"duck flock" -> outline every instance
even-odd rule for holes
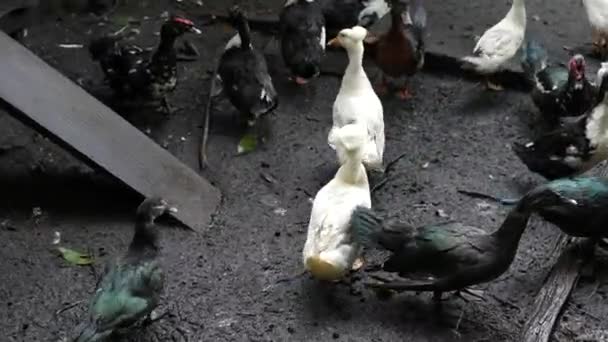
[[[446,291],[465,291],[470,286],[494,280],[508,270],[515,257],[520,239],[532,214],[537,214],[570,236],[590,238],[601,246],[608,235],[608,179],[581,175],[608,158],[608,65],[603,64],[594,81],[587,80],[585,58],[576,54],[564,65],[549,65],[547,53],[538,41],[525,41],[526,13],[524,0],[515,0],[505,17],[481,36],[471,55],[462,59],[462,68],[484,75],[488,90],[499,91],[502,87],[493,75],[520,51],[522,68],[532,86],[531,96],[549,129],[531,142],[513,145],[513,150],[528,169],[545,177],[549,181],[534,188],[517,200],[501,200],[513,207],[500,226],[492,232],[457,222],[450,222],[413,227],[396,220],[386,220],[373,211],[368,175],[385,173],[384,153],[385,143],[383,105],[377,94],[392,90],[404,101],[413,96],[407,80],[424,66],[426,15],[422,0],[386,0],[350,1],[286,0],[280,16],[281,53],[294,83],[304,85],[319,76],[326,47],[343,48],[349,59],[333,109],[333,126],[329,128],[328,143],[335,152],[339,168],[334,177],[318,191],[314,199],[302,259],[305,270],[320,281],[337,282],[362,267],[361,248],[366,247],[390,251],[391,255],[378,269],[397,274],[401,280],[367,283],[369,287],[403,291],[430,291],[438,301]],[[75,341],[101,341],[150,317],[159,300],[164,278],[159,261],[159,244],[154,221],[158,216],[178,210],[160,198],[150,198],[138,207],[135,234],[126,254],[111,267],[100,282],[91,302],[88,317],[77,329]],[[181,16],[170,16],[162,26],[159,46],[150,59],[143,58],[140,49],[123,43],[124,33],[120,32],[96,39],[89,46],[92,57],[99,62],[109,84],[118,96],[129,101],[152,101],[171,111],[167,96],[177,85],[177,53],[173,43],[185,32],[200,33],[193,22]],[[226,17],[237,32],[226,44],[220,58],[214,82],[241,114],[239,118],[249,127],[255,127],[259,119],[277,108],[279,101],[264,55],[254,47],[247,14],[235,5]],[[604,0],[583,0],[593,29],[593,49],[602,58],[608,56],[608,3]],[[374,89],[362,65],[364,56],[371,58],[383,73],[381,84]],[[366,28],[386,14],[391,20],[391,26],[384,33],[372,34]],[[353,14],[349,16],[334,16],[336,12]],[[334,33],[329,26],[341,28]]]

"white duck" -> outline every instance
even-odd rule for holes
[[[364,125],[356,124],[350,124],[336,130],[335,135],[338,150],[343,150],[346,160],[336,173],[335,177],[318,192],[313,203],[308,230],[307,238],[303,251],[303,262],[306,269],[317,279],[329,281],[339,280],[351,269],[360,249],[359,243],[354,242],[351,230],[350,220],[352,211],[359,205],[370,209],[371,205],[370,190],[365,168],[362,163],[362,154],[367,134]]]
[[[590,23],[592,28],[592,35],[594,51],[603,58],[608,57],[608,1],[604,0],[582,0]]]
[[[473,69],[482,74],[491,74],[495,72],[517,53],[524,39],[526,24],[526,13],[524,0],[514,0],[511,8],[505,17],[498,23],[486,31],[481,37],[477,43],[473,51],[473,56],[468,56],[462,59],[466,63],[462,66],[467,69]],[[501,86],[493,84],[487,79],[487,85],[489,89],[498,90],[502,90]]]
[[[356,123],[364,125],[367,131],[367,137],[363,152],[363,164],[370,170],[383,171],[383,156],[385,144],[383,113],[382,103],[376,94],[363,68],[362,63],[364,51],[363,41],[367,35],[367,30],[359,25],[349,29],[341,30],[337,37],[331,40],[328,45],[336,47],[340,46],[346,49],[349,59],[349,63],[344,74],[339,92],[333,105],[333,126],[329,133],[328,140],[329,146],[336,150],[335,131],[348,124]],[[346,157],[338,148],[337,153],[340,164],[345,164]]]

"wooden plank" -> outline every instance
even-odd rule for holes
[[[144,196],[161,196],[178,207],[177,219],[193,229],[200,230],[208,224],[211,215],[215,212],[220,200],[220,192],[195,172],[122,118],[7,35],[0,31],[0,97],[22,113],[19,118],[54,136],[90,161],[104,169]]]
[[[558,241],[554,250],[556,253],[562,252],[557,262],[552,269],[543,286],[540,290],[535,299],[530,316],[526,322],[522,331],[519,341],[524,342],[547,342],[549,341],[559,316],[572,291],[575,286],[584,263],[588,260],[593,251],[593,245],[588,243],[583,243],[583,239],[576,239],[571,243],[568,242],[572,239],[562,233]]]

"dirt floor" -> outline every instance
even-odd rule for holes
[[[214,108],[209,152],[210,168],[202,173],[223,192],[223,201],[209,228],[199,234],[168,225],[161,230],[168,281],[161,308],[170,314],[144,331],[128,336],[127,341],[516,341],[537,292],[553,263],[548,257],[557,238],[557,229],[535,219],[529,225],[510,271],[492,283],[480,286],[486,300],[464,303],[458,299],[447,301],[441,314],[435,311],[429,295],[402,294],[384,301],[362,286],[363,274],[354,275],[352,287],[323,285],[305,276],[293,278],[302,271],[301,256],[313,195],[336,171],[335,155],[325,142],[331,123],[331,107],[341,79],[324,76],[303,89],[289,84],[277,50],[270,44],[267,52],[281,104],[272,118],[272,137],[258,152],[236,157],[239,131],[233,127],[233,110],[224,102]],[[92,170],[46,139],[2,112],[0,116],[0,184],[4,190],[0,206],[0,341],[61,341],[70,334],[87,307],[83,304],[59,313],[68,304],[89,298],[104,262],[125,250],[132,234],[133,212],[140,199],[104,175]],[[458,194],[460,188],[514,196],[542,180],[529,173],[510,150],[509,143],[527,137],[535,110],[528,94],[517,92],[490,93],[461,78],[424,72],[413,79],[414,99],[405,103],[389,97],[384,100],[387,143],[386,161],[408,152],[395,166],[388,183],[373,196],[373,206],[384,214],[398,216],[415,225],[454,219],[491,230],[498,228],[508,209]],[[182,110],[170,118],[150,110],[121,112],[127,119],[196,170],[203,109],[216,52],[233,33],[220,25],[205,27],[202,37],[187,37],[199,48],[201,56],[198,62],[180,64],[179,87],[171,99]],[[160,14],[177,6],[172,0],[151,2],[114,13],[111,25],[100,26],[97,19],[85,16],[63,16],[61,21],[47,20],[31,28],[24,43],[45,60],[91,92],[105,98],[101,72],[84,49],[63,49],[59,43],[86,43],[92,35],[118,29],[129,15],[144,18],[137,42],[149,47],[155,43]],[[473,47],[473,37],[508,11],[508,2],[450,0],[441,2],[429,1],[430,49],[458,57]],[[608,290],[607,275],[585,271],[556,329],[554,341],[571,341],[588,334],[601,335],[608,327]],[[576,2],[564,0],[546,1],[537,0],[528,2],[530,32],[547,44],[558,61],[563,61],[562,45],[582,45],[590,36],[583,10]],[[70,266],[58,256],[51,245],[55,232],[61,232],[62,246],[91,251],[97,259],[94,268]],[[195,21],[200,20],[203,13],[224,11],[228,3],[209,0],[201,7],[182,1]],[[276,13],[281,1],[246,1],[248,8],[260,14]],[[371,251],[366,254],[371,262],[380,261],[381,254]],[[256,36],[259,45],[269,38]],[[377,73],[369,66],[371,77]],[[455,328],[462,312],[462,322]]]

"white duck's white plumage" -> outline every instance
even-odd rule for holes
[[[358,206],[371,207],[370,189],[366,172],[361,160],[363,147],[366,139],[366,128],[359,124],[351,124],[336,130],[335,134],[337,149],[344,150],[346,161],[339,169],[334,178],[317,193],[313,203],[308,230],[307,238],[303,251],[303,262],[306,269],[317,279],[331,281],[340,279],[350,270],[360,250],[359,244],[355,242],[352,235],[350,222],[352,211]]]
[[[333,124],[328,137],[329,146],[336,150],[335,131],[348,124],[356,123],[365,125],[367,133],[367,137],[363,152],[363,163],[369,170],[383,170],[383,156],[385,144],[383,113],[382,103],[376,94],[362,66],[362,61],[364,52],[363,41],[367,34],[367,30],[361,26],[356,26],[351,29],[343,29],[336,38],[338,44],[346,49],[349,59],[349,63],[344,74],[339,92],[333,105]],[[337,154],[340,164],[344,164],[346,156],[337,149]]]
[[[595,30],[608,34],[608,1],[604,0],[583,0],[584,7],[585,7],[588,18],[591,25]]]
[[[474,48],[473,55],[463,58],[463,61],[470,64],[464,67],[471,67],[480,73],[487,74],[495,72],[517,53],[524,39],[526,26],[526,13],[524,0],[514,0],[510,10],[505,17],[498,23],[486,31],[479,40]]]

